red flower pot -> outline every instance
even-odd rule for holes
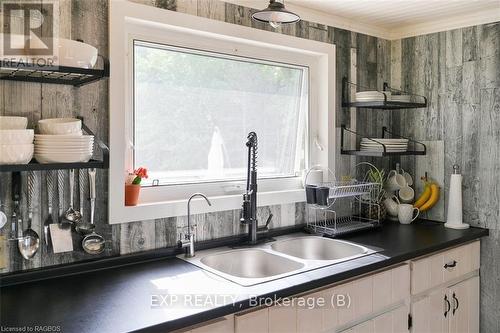
[[[129,185],[125,185],[125,205],[128,206],[136,206],[138,203],[139,196],[141,187],[140,185],[131,184]]]

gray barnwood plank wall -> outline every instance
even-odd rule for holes
[[[251,21],[251,9],[215,0],[135,0],[135,2],[259,29],[335,44],[337,52],[337,118],[336,125],[346,124],[369,136],[379,136],[383,125],[397,132],[427,141],[443,141],[445,154],[431,170],[445,169],[444,181],[445,199],[451,166],[455,163],[461,165],[465,178],[464,209],[465,219],[475,225],[490,228],[490,236],[483,241],[481,252],[482,268],[481,317],[481,332],[500,332],[500,275],[497,270],[500,265],[500,183],[500,67],[500,24],[496,23],[392,41],[306,21],[274,30],[267,25]],[[27,115],[31,127],[41,118],[82,115],[89,127],[107,143],[108,137],[108,84],[104,81],[77,88],[54,85],[0,81],[0,115]],[[178,233],[186,223],[186,216],[111,225],[107,224],[107,171],[98,170],[97,231],[107,239],[106,250],[98,258],[120,255],[175,245]],[[341,108],[341,81],[344,75],[360,84],[381,89],[384,81],[391,82],[391,86],[428,96],[430,106],[424,110],[387,111],[358,110],[353,118],[349,110]],[[97,47],[103,56],[108,56],[108,0],[60,0],[60,35],[72,39],[80,39]],[[96,258],[84,253],[79,246],[79,237],[74,235],[75,252],[56,255],[43,249],[30,261],[23,260],[14,245],[8,244],[6,267],[0,270],[0,274],[82,261]],[[243,233],[245,229],[239,222],[239,210],[194,215],[199,241]],[[271,211],[275,216],[271,227],[299,224],[305,222],[305,208],[303,203],[258,208],[258,216],[264,220]],[[47,215],[47,194],[44,186],[48,171],[37,174],[36,206],[33,227],[43,238],[42,223]],[[368,160],[390,170],[399,159],[356,159],[338,154],[336,169],[340,175],[348,174],[356,161]],[[11,175],[1,173],[0,178],[0,199],[7,217],[11,215]],[[401,161],[408,170],[420,172],[424,163],[412,157]],[[64,209],[68,206],[69,192],[67,185],[63,191]],[[11,230],[9,224],[0,231],[7,236]],[[63,172],[66,185],[68,177],[67,172]],[[58,210],[56,196],[54,210]],[[90,205],[85,201],[86,212]]]
[[[0,81],[0,115],[27,115],[31,128],[40,118],[75,116],[83,116],[87,125],[107,143],[108,137],[108,86],[105,80],[78,88],[67,86]],[[390,41],[302,20],[299,24],[281,27],[275,32],[330,43],[337,45],[337,125],[343,124],[350,125],[350,113],[340,107],[341,81],[342,76],[351,76],[353,63],[359,65],[356,71],[357,81],[380,88],[383,81],[390,79]],[[120,255],[175,245],[179,233],[186,224],[185,216],[113,225],[107,224],[107,171],[99,170],[97,177],[97,193],[98,197],[96,211],[97,231],[107,239],[106,250],[98,258]],[[104,0],[60,0],[59,33],[61,37],[82,40],[97,47],[103,56],[108,56],[108,2]],[[138,0],[136,2],[169,10],[173,10],[264,30],[273,30],[269,25],[251,21],[251,9],[214,0]],[[5,273],[82,261],[96,258],[81,251],[79,235],[74,235],[74,252],[55,254],[44,248],[29,261],[22,259],[14,243],[8,244],[7,265],[0,272]],[[246,228],[239,223],[239,210],[196,215],[193,219],[197,225],[197,240],[205,240],[244,233]],[[272,228],[304,223],[305,208],[303,203],[258,208],[261,221],[266,219],[270,212],[274,214]],[[42,224],[48,214],[46,185],[46,176],[57,180],[57,173],[39,172],[37,176],[37,195],[33,228],[43,237]],[[0,174],[0,201],[5,204],[5,213],[10,216],[12,207],[11,198],[11,174]],[[373,126],[365,126],[366,121],[361,121],[356,125],[374,135],[383,124],[392,125],[390,112],[372,116],[367,110],[365,116],[374,122]],[[351,172],[354,158],[342,155],[337,162],[339,172],[346,174]],[[62,193],[65,211],[69,202],[68,171],[61,171],[65,185]],[[59,211],[57,196],[55,192],[54,211]],[[3,234],[8,235],[11,229],[9,225],[2,229]],[[84,211],[89,212],[89,202],[85,200]],[[89,189],[85,189],[85,198]],[[80,193],[75,189],[77,197]]]
[[[421,157],[403,159],[403,167],[412,170],[418,178],[426,171],[438,173],[444,171],[444,195],[441,201],[444,216],[444,206],[448,193],[450,174],[455,163],[460,166],[463,176],[463,190],[464,220],[472,225],[490,229],[490,236],[483,239],[481,249],[481,332],[500,332],[500,273],[500,181],[500,22],[391,41],[392,74],[391,81],[393,85],[401,84],[403,89],[427,96],[429,103],[428,109],[418,110],[395,111],[401,115],[396,125],[406,134],[411,135],[418,140],[426,140],[434,148],[444,143],[444,154],[435,154],[426,169]]]

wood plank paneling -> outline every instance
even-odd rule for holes
[[[500,161],[500,100],[499,94],[500,84],[500,22],[488,24],[410,38],[401,40],[401,82],[404,88],[410,91],[417,91],[422,88],[431,101],[428,110],[410,110],[401,112],[401,128],[404,133],[414,132],[424,140],[432,138],[444,141],[444,158],[434,159],[430,164],[444,170],[444,201],[448,196],[449,181],[453,164],[459,164],[463,177],[463,207],[464,221],[472,225],[490,228],[490,236],[485,239],[481,247],[482,264],[481,269],[481,332],[499,331],[500,326],[498,309],[492,310],[493,303],[500,301],[500,290],[498,282],[498,272],[490,267],[498,267],[497,250],[499,241],[500,193],[498,182]],[[405,168],[415,167],[414,172],[419,172],[415,162],[405,164]],[[423,74],[425,85],[421,86],[422,78]],[[421,43],[428,46],[421,49]],[[444,214],[440,220],[445,220]]]

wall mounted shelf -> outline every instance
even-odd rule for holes
[[[38,163],[34,158],[29,164],[0,165],[0,172],[9,172],[32,171],[49,170],[72,169],[83,169],[96,168],[105,169],[109,168],[109,149],[106,144],[99,139],[94,134],[83,122],[83,118],[79,117],[78,118],[82,119],[82,128],[88,135],[94,135],[94,145],[98,146],[102,153],[102,160],[92,159],[88,162],[70,163],[50,163],[44,164]]]
[[[0,80],[56,84],[71,85],[77,87],[81,86],[109,77],[109,61],[105,58],[101,56],[103,60],[103,69],[87,69],[74,67],[56,66],[39,66],[25,63],[11,62],[4,61],[0,63]]]
[[[426,155],[426,145],[413,139],[396,134],[388,130],[386,126],[382,128],[382,138],[388,138],[387,136],[398,138],[407,139],[409,140],[409,144],[413,146],[412,149],[402,152],[387,152],[387,148],[384,144],[377,142],[376,139],[371,140],[378,143],[383,150],[384,151],[366,151],[346,149],[344,147],[344,137],[347,132],[353,134],[357,137],[365,137],[358,133],[348,128],[343,124],[341,127],[341,154],[347,155],[351,155],[373,157],[395,156],[410,155]]]
[[[427,107],[427,98],[424,96],[413,94],[395,89],[391,88],[388,83],[383,83],[383,91],[379,91],[384,97],[384,101],[365,101],[361,102],[353,100],[351,93],[354,89],[355,92],[368,91],[375,91],[367,87],[364,87],[348,81],[345,76],[342,81],[342,107],[349,107],[363,108],[376,109],[404,109],[423,108]],[[410,100],[409,102],[399,101],[390,101],[393,92],[394,96],[403,95],[408,95]],[[387,93],[391,91],[391,95]]]

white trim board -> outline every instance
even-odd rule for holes
[[[292,4],[286,4],[287,9],[300,15],[302,19],[316,23],[323,24],[337,28],[349,30],[354,32],[361,33],[384,39],[395,40],[410,37],[460,28],[496,22],[500,21],[500,6],[498,10],[486,10],[465,15],[450,17],[445,19],[437,20],[431,23],[428,22],[420,24],[410,25],[396,29],[390,30],[373,25],[362,23],[354,20]],[[261,9],[261,1],[243,0],[224,0],[224,2],[231,3],[255,9]]]

